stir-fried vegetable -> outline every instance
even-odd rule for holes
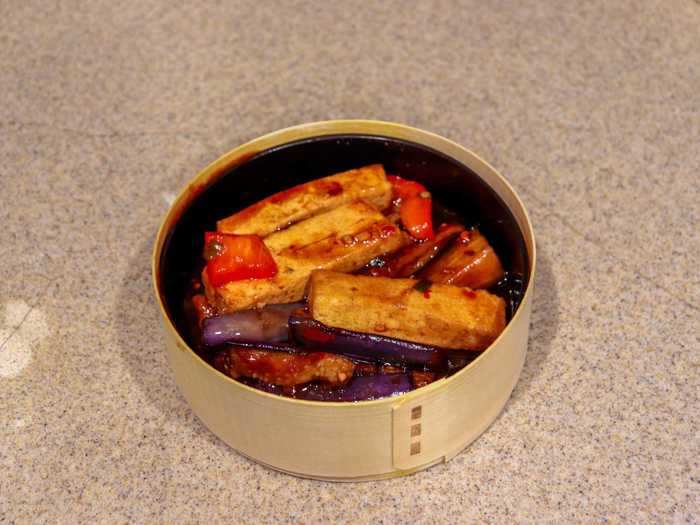
[[[386,179],[391,183],[393,196],[395,203],[399,203],[413,197],[417,196],[421,193],[427,191],[426,187],[418,182],[402,178],[402,177],[394,175],[388,175]]]
[[[271,254],[261,239],[255,235],[236,235],[211,232],[205,232],[205,241],[204,256],[207,261],[206,272],[210,283],[216,287],[221,286],[232,281],[251,279],[261,279],[275,276],[278,272],[276,264]]]
[[[431,265],[425,271],[421,273],[421,277],[428,279],[434,282],[469,287],[475,289],[489,288],[498,282],[504,275],[503,267],[499,258],[484,236],[477,230],[462,232],[456,242],[448,249]]]
[[[215,346],[228,342],[242,341],[247,342],[273,342],[286,341],[289,336],[288,322],[291,311],[302,306],[301,302],[279,305],[269,305],[261,309],[246,310],[207,318],[203,322],[202,336],[204,344],[208,346]]]
[[[306,316],[300,315],[292,315],[289,320],[290,330],[294,339],[303,346],[322,349],[365,361],[384,363],[392,363],[402,365],[417,365],[435,369],[443,369],[445,365],[445,350],[437,347],[388,337],[380,335],[329,327]]]
[[[417,196],[409,198],[401,204],[400,213],[401,220],[403,225],[414,238],[421,240],[432,239],[434,236],[432,221],[432,199],[429,192],[423,192]]]
[[[437,234],[433,239],[420,243],[411,244],[398,252],[387,261],[383,261],[383,264],[368,268],[366,273],[373,276],[400,278],[412,277],[434,259],[454,237],[464,231],[464,227],[460,225],[451,225],[443,224],[438,230]]]
[[[394,205],[399,207],[400,218],[402,223],[408,232],[415,238],[419,240],[433,239],[434,235],[432,220],[432,198],[430,194],[423,185],[417,182],[404,179],[398,176],[389,176],[387,177],[392,184],[394,199]]]
[[[384,375],[359,376],[352,379],[344,386],[333,389],[313,388],[301,393],[298,397],[302,399],[328,401],[355,401],[370,400],[399,395],[407,392],[412,389],[411,379],[408,374],[389,374]]]

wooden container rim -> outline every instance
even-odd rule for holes
[[[532,293],[536,264],[536,245],[530,217],[520,197],[505,177],[480,156],[461,145],[438,134],[403,124],[378,120],[344,119],[311,122],[280,129],[260,136],[234,148],[213,161],[188,182],[178,194],[159,225],[151,257],[151,274],[157,303],[167,328],[173,332],[178,347],[195,355],[200,366],[205,366],[211,373],[220,375],[233,387],[283,403],[329,409],[361,407],[370,407],[401,404],[434,392],[457,380],[470,369],[474,367],[493,349],[518,321],[524,309],[520,306],[529,301]],[[301,400],[262,391],[237,381],[208,364],[194,351],[180,335],[165,307],[160,286],[160,260],[165,241],[174,224],[200,191],[232,168],[245,162],[259,153],[292,142],[330,135],[354,135],[369,135],[409,141],[431,147],[435,147],[431,144],[424,144],[420,139],[426,137],[455,149],[479,162],[497,178],[516,203],[524,220],[522,225],[515,213],[516,221],[521,228],[529,258],[529,273],[525,290],[517,310],[497,339],[475,359],[456,373],[420,388],[400,395],[365,401],[347,402]],[[462,160],[442,150],[434,148],[461,164]],[[469,167],[477,176],[483,179],[482,174],[476,169]],[[504,203],[513,212],[512,206]]]

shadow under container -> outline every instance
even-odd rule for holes
[[[534,235],[528,214],[512,187],[496,170],[475,154],[452,141],[426,131],[387,122],[350,120],[312,123],[273,132],[233,149],[201,171],[177,197],[159,229],[153,253],[153,280],[163,322],[168,359],[177,384],[197,417],[217,436],[241,454],[277,470],[309,478],[343,481],[373,480],[408,474],[451,459],[484,432],[503,409],[520,375],[526,354],[536,261]],[[521,294],[507,326],[495,342],[476,359],[456,374],[400,396],[353,403],[302,401],[262,392],[236,381],[213,368],[192,349],[182,316],[183,284],[201,254],[203,231],[215,228],[215,221],[276,192],[319,177],[372,163],[383,163],[388,171],[423,183],[440,203],[457,212],[467,224],[477,223],[503,260],[506,270],[522,278]]]

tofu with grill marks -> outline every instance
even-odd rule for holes
[[[350,272],[359,269],[376,256],[396,251],[409,242],[408,236],[384,217],[374,206],[363,201],[354,201],[300,222],[284,230],[269,235],[263,241],[270,251],[278,268],[278,274],[273,278],[233,281],[219,287],[213,287],[208,281],[205,270],[202,275],[208,301],[222,313],[263,306],[267,304],[295,302],[302,299],[312,271],[322,269]]]
[[[454,349],[483,350],[495,340],[505,327],[505,303],[502,298],[483,290],[473,290],[450,285],[434,284],[426,290],[416,289],[418,280],[350,275],[329,271],[316,271],[311,275],[308,298],[309,308],[313,318],[328,326]]]
[[[387,180],[383,165],[375,164],[329,176],[296,186],[270,196],[228,217],[217,222],[217,230],[222,233],[241,234],[255,234],[263,237],[297,222],[355,200],[362,199],[372,204],[381,210],[389,206],[392,194],[391,184]]]

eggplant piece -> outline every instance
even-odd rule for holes
[[[294,386],[281,386],[263,382],[257,379],[242,377],[238,379],[242,383],[262,391],[301,400],[346,402],[371,400],[403,394],[413,389],[408,374],[393,374],[391,375],[379,375],[355,376],[344,386],[338,387],[316,382]]]
[[[278,352],[295,353],[303,353],[311,351],[307,348],[302,348],[298,345],[284,341],[285,342],[260,342],[238,341],[234,341],[214,348],[215,351],[219,351],[232,348],[244,348],[265,350]]]
[[[448,284],[475,289],[486,289],[496,284],[504,275],[504,271],[500,259],[486,239],[477,229],[461,233],[457,241],[452,244],[444,253],[420,274],[421,278],[437,283]]]
[[[339,328],[330,327],[307,316],[294,313],[289,318],[290,333],[294,339],[303,346],[320,349],[330,352],[341,354],[354,359],[379,363],[390,363],[400,365],[424,366],[430,369],[440,370],[445,368],[445,349],[429,345],[367,333],[357,332]]]
[[[269,305],[261,309],[245,310],[229,314],[206,318],[202,322],[202,333],[203,343],[207,346],[217,346],[227,342],[275,342],[287,340],[289,335],[288,320],[292,311],[304,305],[300,303],[288,303],[290,304]]]
[[[410,277],[417,273],[430,263],[448,244],[455,237],[466,230],[462,225],[454,224],[450,225],[446,224],[439,228],[434,238],[421,243],[414,243],[397,252],[391,259],[381,264],[375,262],[374,266],[368,266],[365,271],[366,275],[401,278]]]
[[[341,401],[346,402],[370,400],[400,395],[413,389],[409,374],[389,374],[387,375],[357,376],[352,378],[346,385],[338,388],[329,388],[322,385],[312,385],[297,392],[294,397],[307,400],[328,401]]]

